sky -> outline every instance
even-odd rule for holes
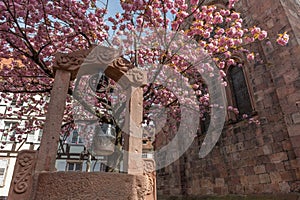
[[[108,15],[110,16],[114,16],[117,12],[121,12],[122,9],[120,4],[120,0],[108,0]]]

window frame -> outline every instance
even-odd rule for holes
[[[81,161],[67,161],[65,171],[82,171],[83,166],[83,162]],[[73,168],[74,169],[69,169],[71,163],[72,164],[74,165]],[[76,170],[77,165],[79,165],[79,170]]]
[[[3,132],[1,136],[0,141],[4,141],[7,142],[12,141],[9,139],[13,136],[14,138],[16,135],[16,130],[9,130],[13,128],[12,127],[16,125],[15,129],[16,128],[19,126],[18,121],[4,121],[4,125]],[[6,125],[9,124],[8,126]]]
[[[82,138],[80,137],[79,132],[79,131],[81,131],[76,129],[72,131],[68,139],[68,143],[74,145],[82,145],[84,142]],[[75,138],[74,136],[74,132],[77,134]]]
[[[3,168],[4,170],[3,175],[0,175],[1,179],[0,180],[0,188],[5,186],[5,182],[8,168],[9,164],[9,159],[0,159],[0,168]],[[2,178],[2,182],[1,180]]]
[[[242,65],[241,69],[245,83],[248,94],[250,106],[251,106],[251,110],[248,115],[248,117],[251,117],[257,114],[253,97],[253,89],[254,88],[250,87],[248,63],[243,62],[243,58],[242,60],[240,56],[232,56],[236,63],[236,65],[227,66],[225,71],[227,75],[225,79],[226,79],[227,84],[228,84],[225,89],[227,98],[228,105],[239,109],[236,100],[236,95],[233,86],[230,71],[233,67],[239,67],[238,64]],[[229,123],[230,123],[238,122],[244,119],[241,116],[245,113],[240,113],[237,115],[232,112],[228,111],[227,114],[227,120],[225,120]]]

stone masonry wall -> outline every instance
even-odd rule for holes
[[[198,155],[204,135],[197,137],[190,148],[178,161],[163,169],[158,171],[158,195],[165,196],[200,196],[209,194],[214,195],[239,194],[260,194],[267,193],[274,194],[279,193],[300,192],[300,92],[300,48],[299,44],[300,38],[300,10],[299,0],[266,0],[262,1],[248,0],[241,0],[237,8],[243,15],[247,24],[251,26],[255,24],[268,31],[272,45],[266,45],[266,41],[252,46],[254,50],[259,52],[264,62],[263,64],[253,63],[248,64],[247,72],[249,76],[255,109],[257,113],[255,117],[261,121],[260,127],[243,121],[226,125],[221,137],[211,153],[201,160]],[[274,42],[278,33],[282,33],[286,30],[290,36],[290,43],[285,47],[281,47]]]

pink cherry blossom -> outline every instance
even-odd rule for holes
[[[263,30],[263,31],[260,32],[258,38],[260,40],[264,40],[267,36],[267,32]]]
[[[106,5],[99,4],[94,0],[76,1],[72,0],[56,1],[32,1],[28,3],[21,0],[0,1],[0,58],[2,63],[0,67],[0,87],[1,97],[7,102],[14,98],[18,99],[16,106],[18,110],[12,110],[10,116],[15,115],[20,119],[25,115],[35,112],[26,123],[26,129],[18,130],[25,133],[42,128],[44,121],[40,119],[46,114],[50,92],[53,84],[53,74],[54,56],[57,52],[69,53],[78,50],[90,48],[92,44],[101,45],[109,43],[116,46],[123,45],[125,57],[132,62],[133,66],[142,68],[146,66],[166,66],[185,77],[184,81],[189,84],[197,96],[201,115],[208,111],[210,97],[207,90],[199,78],[199,74],[208,72],[208,76],[213,75],[213,68],[208,65],[194,65],[204,52],[209,55],[219,68],[221,77],[226,77],[225,68],[237,63],[232,57],[235,52],[246,53],[249,60],[254,60],[254,53],[249,53],[245,45],[268,37],[267,32],[259,27],[244,28],[244,22],[240,14],[231,9],[238,0],[229,0],[228,9],[219,9],[214,5],[198,5],[200,0],[190,0],[191,7],[185,0],[148,1],[144,0],[120,0],[122,11],[114,16],[107,16]],[[177,95],[158,84],[148,84],[144,88],[144,115],[145,123],[149,123],[153,117],[157,116],[161,113],[152,113],[149,109],[153,104],[170,109],[170,116],[180,121],[180,100],[186,103],[192,103],[191,99],[185,98],[188,92],[180,91],[182,96]],[[75,127],[73,109],[79,109],[79,113],[90,119],[94,117],[91,113],[80,110],[77,106],[75,96],[69,95],[64,116],[64,124],[70,124],[63,127],[62,132],[67,132]],[[113,100],[109,94],[98,93],[94,96],[83,97],[91,110],[104,110],[108,107],[98,99]],[[288,33],[278,34],[277,44],[285,46],[289,39]],[[159,79],[160,83],[169,81],[170,87],[174,87],[176,80],[169,80],[168,74],[160,74]],[[78,87],[87,92],[93,92],[86,89],[86,82],[82,80]],[[85,127],[87,133],[84,137],[90,142],[92,133]],[[185,36],[178,42],[173,42],[175,35],[181,35]],[[196,42],[196,46],[185,44],[186,38]],[[133,48],[134,40],[138,41],[138,48]],[[156,35],[162,28],[165,35]],[[237,108],[229,107],[231,111],[238,113]],[[33,98],[34,94],[39,94],[40,99]],[[120,94],[119,104],[125,97]],[[70,91],[76,86],[71,82]],[[172,31],[177,34],[172,35],[165,34]],[[110,85],[117,87],[111,79]],[[155,74],[155,70],[148,75]],[[29,106],[22,106],[25,102]],[[12,96],[6,95],[13,92]],[[17,136],[14,140],[18,140]]]
[[[254,60],[254,53],[251,53],[247,55],[247,59],[250,61]]]
[[[278,34],[278,36],[277,40],[276,40],[279,45],[283,46],[287,45],[287,44],[289,40],[289,36],[286,32],[282,34]]]

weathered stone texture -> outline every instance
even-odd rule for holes
[[[144,192],[143,187],[146,188],[147,181],[146,181],[144,176],[138,176],[125,174],[107,173],[97,173],[92,172],[88,173],[82,172],[53,172],[51,173],[39,173],[37,180],[37,189],[35,192],[35,196],[31,199],[40,200],[66,200],[70,199],[75,200],[87,200],[91,199],[96,200],[141,200],[145,198],[145,194],[141,194]]]
[[[9,195],[8,199],[10,200],[29,199],[31,194],[33,179],[34,170],[36,163],[37,152],[33,150],[23,150],[21,151],[20,151],[17,157],[17,162],[15,166],[14,172],[10,187]]]
[[[268,31],[268,36],[272,45],[266,45],[266,41],[252,45],[252,49],[259,52],[264,62],[263,64],[248,63],[247,70],[250,86],[254,101],[256,116],[261,122],[260,126],[243,122],[233,123],[228,123],[223,131],[222,135],[217,144],[209,155],[202,159],[197,157],[204,135],[197,137],[190,149],[176,162],[158,172],[158,195],[163,196],[200,196],[210,194],[216,195],[233,194],[289,193],[299,191],[300,167],[300,126],[298,117],[300,110],[300,47],[299,43],[300,37],[300,2],[295,0],[266,0],[262,1],[248,0],[240,0],[237,8],[245,18],[246,25],[257,25]],[[286,30],[291,37],[288,46],[282,47],[275,43],[278,33],[282,33]],[[157,143],[159,147],[168,141]]]

